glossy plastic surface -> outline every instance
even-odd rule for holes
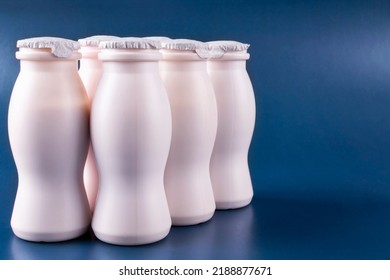
[[[23,50],[17,53],[17,57],[21,59],[21,70],[14,86],[9,107],[8,125],[10,142],[19,177],[19,183],[11,220],[11,225],[14,232],[20,238],[32,241],[61,241],[77,237],[84,233],[90,225],[90,214],[82,178],[82,172],[87,153],[89,140],[88,123],[88,101],[86,93],[77,71],[77,54],[68,59],[59,59],[55,57],[46,49],[40,50]]]
[[[160,63],[160,73],[168,94],[172,115],[172,141],[165,173],[165,188],[173,225],[191,225],[204,222],[212,218],[215,210],[215,203],[212,188],[209,169],[211,155],[216,135],[217,125],[217,110],[213,87],[207,72],[207,63],[194,52],[163,51],[163,59]]]
[[[140,54],[136,51],[128,50],[120,50],[120,60],[116,50],[103,50],[99,56],[103,61],[103,73],[92,106],[91,119],[92,141],[100,174],[100,184],[92,223],[92,227],[97,237],[106,242],[121,245],[136,245],[155,242],[165,237],[169,232],[171,225],[171,220],[164,190],[163,176],[171,139],[171,117],[167,95],[158,72],[158,60],[160,56],[157,50]],[[150,61],[143,61],[144,57]]]
[[[82,47],[80,51],[82,56],[80,63],[79,75],[82,80],[87,92],[89,99],[89,110],[92,103],[93,98],[95,94],[98,83],[102,74],[102,63],[98,59],[98,55],[99,49],[96,47]],[[95,156],[92,145],[90,144],[87,158],[84,169],[84,175],[83,175],[86,192],[91,212],[93,212],[95,205],[99,182],[99,176],[96,164]]]
[[[208,70],[214,89],[217,102],[218,114],[218,125],[217,134],[210,165],[210,171],[215,200],[217,209],[226,209],[243,207],[251,201],[253,194],[253,189],[248,164],[248,152],[255,124],[255,113],[256,109],[254,95],[252,85],[246,70],[246,61],[238,55],[238,59],[232,54],[230,58],[226,56],[222,58],[208,61]]]

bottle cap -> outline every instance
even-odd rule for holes
[[[77,41],[80,43],[81,47],[98,47],[100,42],[103,41],[105,41],[118,39],[120,38],[116,36],[104,35],[95,35],[97,36],[93,36],[80,39]]]
[[[197,53],[199,57],[204,59],[208,59],[209,57],[208,45],[203,42],[195,40],[185,39],[173,39],[175,40],[171,40],[161,41],[161,48],[164,49],[168,50],[185,51],[193,51]]]
[[[149,36],[147,37],[143,37],[143,39],[148,39],[157,41],[161,42],[164,41],[168,41],[172,40],[171,38],[163,36]]]
[[[235,41],[211,41],[207,43],[210,54],[212,58],[218,58],[222,57],[225,53],[230,52],[246,52],[250,45],[248,44],[243,43]]]
[[[67,39],[54,37],[36,37],[34,38],[30,38],[17,41],[17,48],[30,48],[34,49],[47,48],[51,49],[51,53],[55,56],[61,58],[68,58],[72,56],[73,52],[80,48],[80,44],[75,41]]]
[[[120,38],[112,40],[102,41],[98,44],[101,49],[160,49],[160,44],[157,40],[153,40],[144,38],[132,37],[127,37],[125,38]]]

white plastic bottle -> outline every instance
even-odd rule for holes
[[[81,46],[80,51],[81,54],[79,74],[85,87],[91,104],[96,91],[96,89],[102,73],[102,62],[98,59],[99,47],[99,42],[119,38],[115,36],[97,35],[81,39],[78,40]],[[99,176],[96,164],[95,156],[93,150],[92,145],[90,145],[86,162],[84,169],[84,183],[91,212],[93,212],[95,205],[99,181]]]
[[[171,137],[171,115],[167,95],[159,75],[158,62],[161,56],[158,50],[158,44],[150,40],[135,38],[124,38],[119,40],[100,42],[100,49],[99,58],[103,63],[103,73],[92,104],[91,121],[92,142],[100,174],[100,184],[92,223],[92,227],[97,237],[103,241],[119,245],[136,245],[150,243],[163,239],[169,232],[171,225],[169,210],[164,190],[164,170],[168,155]]]
[[[90,225],[90,213],[82,178],[84,165],[87,154],[89,142],[88,121],[88,98],[81,80],[78,74],[78,60],[81,56],[77,51],[79,44],[73,41],[59,38],[44,37],[19,40],[16,46],[20,48],[15,57],[20,60],[21,70],[15,83],[12,94],[9,107],[8,124],[10,142],[19,177],[19,183],[11,220],[11,227],[16,235],[24,240],[50,242],[71,239],[82,235]]]
[[[251,82],[246,69],[246,62],[249,58],[247,51],[249,45],[233,41],[215,41],[208,43],[213,56],[208,62],[208,71],[214,87],[217,102],[218,112],[218,127],[216,140],[211,160],[210,170],[215,199],[217,209],[230,209],[243,207],[249,204],[253,196],[253,189],[247,160],[249,148],[253,133],[255,121],[255,103],[254,94]]]
[[[160,73],[168,94],[172,113],[172,141],[165,174],[165,187],[173,225],[192,225],[204,222],[212,218],[215,211],[215,204],[209,170],[210,159],[216,135],[217,125],[217,108],[213,88],[207,72],[207,46],[198,41],[179,39],[162,41],[162,47],[163,58],[160,62]]]

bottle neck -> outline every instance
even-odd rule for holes
[[[157,50],[141,49],[102,49],[98,55],[99,61],[103,64],[103,73],[110,72],[114,72],[121,73],[125,72],[142,73],[154,71],[158,72],[158,62],[161,58],[161,54]]]
[[[101,70],[103,66],[102,65],[102,61],[98,60],[97,55],[96,58],[84,58],[80,59],[80,71],[86,70],[89,71],[97,70]]]
[[[227,71],[242,70],[246,71],[246,60],[221,60],[216,59],[212,60],[208,60],[207,65],[208,72],[209,71]]]
[[[16,58],[20,60],[21,71],[49,72],[77,71],[78,65],[78,60],[82,56],[77,51],[73,52],[70,56],[65,58],[57,57],[51,53],[51,49],[46,48],[38,49],[21,48],[16,54]]]
[[[196,61],[192,60],[188,61],[182,60],[163,60],[161,61],[160,62],[160,67],[161,71],[178,71],[182,72],[187,71],[207,71],[207,61],[205,60],[200,60]]]
[[[245,51],[238,51],[236,52],[227,52],[223,54],[223,55],[219,57],[215,57],[208,60],[208,71],[225,71],[242,70],[246,71],[246,61],[250,58],[250,54]]]
[[[158,65],[158,61],[115,61],[110,60],[106,61],[102,62],[103,69],[103,73],[137,73],[135,74],[149,73],[156,72],[157,74],[159,70]]]
[[[77,72],[78,70],[78,65],[77,60],[22,60],[20,61],[21,71],[47,72],[71,72],[73,71]]]
[[[160,70],[163,71],[207,71],[207,60],[200,57],[198,55],[195,51],[189,51],[167,50],[162,50],[163,59],[160,62]]]

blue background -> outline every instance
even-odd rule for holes
[[[390,159],[389,152],[390,126],[390,3],[386,1],[287,1],[187,0],[143,1],[95,0],[91,1],[3,0],[0,4],[0,234],[0,259],[217,259],[390,259]],[[250,43],[251,58],[248,62],[247,67],[256,94],[257,114],[256,126],[249,157],[255,195],[252,205],[236,211],[218,211],[210,222],[198,226],[174,228],[164,241],[146,246],[121,247],[105,244],[97,240],[91,232],[76,240],[53,244],[38,244],[23,241],[13,236],[9,224],[17,183],[17,175],[10,150],[7,133],[7,110],[12,87],[19,71],[19,63],[14,56],[17,39],[39,36],[54,36],[76,39],[97,34],[108,34],[122,36],[141,36],[162,35],[174,38],[191,38],[201,40],[231,39]]]

